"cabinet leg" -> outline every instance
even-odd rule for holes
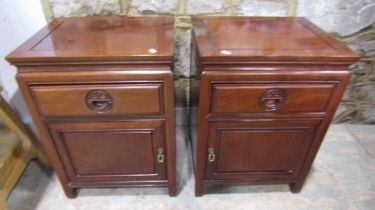
[[[173,196],[172,197],[176,196],[177,193],[176,184],[169,183],[171,184],[168,185],[169,195],[169,196]]]
[[[302,189],[304,182],[302,181],[295,183],[291,183],[290,182],[289,187],[292,193],[299,193]]]
[[[197,197],[201,197],[203,194],[202,184],[201,182],[196,180],[195,185],[195,196]]]
[[[68,187],[69,186],[63,186],[63,187],[65,194],[67,197],[72,199],[77,197],[78,193],[77,189]]]

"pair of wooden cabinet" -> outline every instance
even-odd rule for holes
[[[18,67],[18,82],[48,155],[68,197],[75,197],[77,188],[85,187],[152,186],[168,186],[170,195],[176,195],[176,166],[173,67],[173,17],[113,17],[60,18],[53,21],[9,55],[7,59]],[[199,87],[199,129],[196,147],[196,194],[201,195],[203,185],[267,183],[290,183],[294,192],[299,191],[316,154],[349,78],[348,67],[358,56],[304,19],[296,18],[199,17],[193,17],[193,62],[198,67]]]

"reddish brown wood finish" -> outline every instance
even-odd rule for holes
[[[289,84],[260,84],[254,83],[232,84],[218,84],[214,86],[211,111],[215,113],[226,113],[265,112],[270,111],[261,105],[266,100],[270,101],[273,100],[262,97],[267,90],[283,90],[284,94],[283,99],[278,99],[280,104],[273,111],[277,113],[316,112],[324,112],[337,82],[330,83],[315,82],[317,83],[309,83],[305,84],[301,83]],[[311,94],[311,92],[318,92],[321,94]]]
[[[88,17],[84,18],[66,18],[55,20],[8,56],[7,59],[18,67],[17,79],[21,90],[51,161],[67,196],[71,198],[77,196],[76,189],[83,187],[158,186],[168,186],[170,196],[176,195],[175,155],[175,122],[172,62],[173,52],[173,19],[166,17],[145,18],[109,17]],[[160,163],[157,158],[159,149],[164,149],[165,161]]]
[[[32,93],[35,97],[35,100],[39,107],[41,113],[47,116],[60,116],[64,115],[79,116],[97,115],[99,113],[88,106],[86,96],[89,91],[100,89],[108,93],[111,97],[111,108],[108,110],[103,112],[102,115],[122,115],[151,114],[163,114],[162,92],[162,83],[138,84],[126,83],[124,84],[113,84],[105,85],[101,84],[97,85],[77,85],[33,86],[31,87]]]
[[[357,60],[357,55],[348,48],[320,29],[304,18],[284,17],[286,18],[272,17],[224,17],[194,17],[193,23],[196,43],[199,51],[200,59],[203,63],[244,62],[288,62],[339,63],[350,64]]]
[[[348,48],[303,18],[219,17],[193,17],[193,64],[198,68],[199,91],[198,135],[193,140],[196,163],[195,176],[196,180],[195,191],[197,196],[202,195],[204,185],[274,184],[289,184],[292,192],[299,192],[305,180],[350,77],[348,66],[357,60],[358,56]],[[210,160],[212,151],[215,156],[215,161]]]
[[[155,17],[157,18],[143,17],[108,16],[106,17],[83,17],[60,18],[54,20],[10,54],[7,58],[11,63],[24,64],[30,64],[64,62],[68,63],[75,62],[101,63],[106,62],[114,63],[115,62],[156,62],[169,63],[173,56],[173,29],[173,19],[169,17]]]
[[[301,120],[293,121],[279,120],[265,122],[260,120],[247,121],[239,119],[238,121],[225,122],[221,121],[210,123],[208,135],[208,148],[214,148],[216,155],[216,161],[207,163],[206,174],[206,179],[232,179],[261,178],[295,178],[299,171],[303,162],[303,158],[305,155],[313,138],[313,134],[320,122],[319,120],[315,120],[305,121]]]
[[[136,120],[128,120],[124,121],[118,121],[104,122],[100,121],[76,122],[52,122],[47,124],[53,138],[53,142],[56,148],[73,186],[77,182],[111,182],[116,181],[124,183],[134,181],[139,181],[139,175],[145,181],[157,181],[166,179],[166,169],[165,164],[156,163],[155,159],[158,148],[165,148],[164,133],[164,122],[161,120],[148,121]]]

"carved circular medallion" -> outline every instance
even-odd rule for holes
[[[269,89],[262,94],[259,99],[259,102],[262,108],[266,111],[275,111],[283,104],[286,99],[287,96],[285,91],[280,89]]]
[[[94,111],[100,113],[105,112],[111,109],[112,107],[112,99],[110,95],[110,94],[103,90],[93,90],[89,92],[86,97],[86,103],[89,108]]]

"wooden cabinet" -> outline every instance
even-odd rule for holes
[[[348,48],[303,18],[245,17],[193,17],[193,48],[192,52],[193,68],[197,70],[199,87],[199,105],[197,121],[198,133],[192,132],[195,160],[196,196],[203,195],[203,186],[216,185],[261,184],[289,184],[292,192],[299,192],[305,180],[350,77],[348,66],[357,60],[358,56]]]
[[[76,189],[84,187],[158,186],[168,186],[170,195],[176,195],[175,154],[175,136],[174,91],[172,66],[173,58],[173,17],[118,17],[98,17],[66,18],[56,19],[9,55],[7,59],[18,67],[17,80],[53,166],[61,182],[67,196],[72,198],[76,196]]]

